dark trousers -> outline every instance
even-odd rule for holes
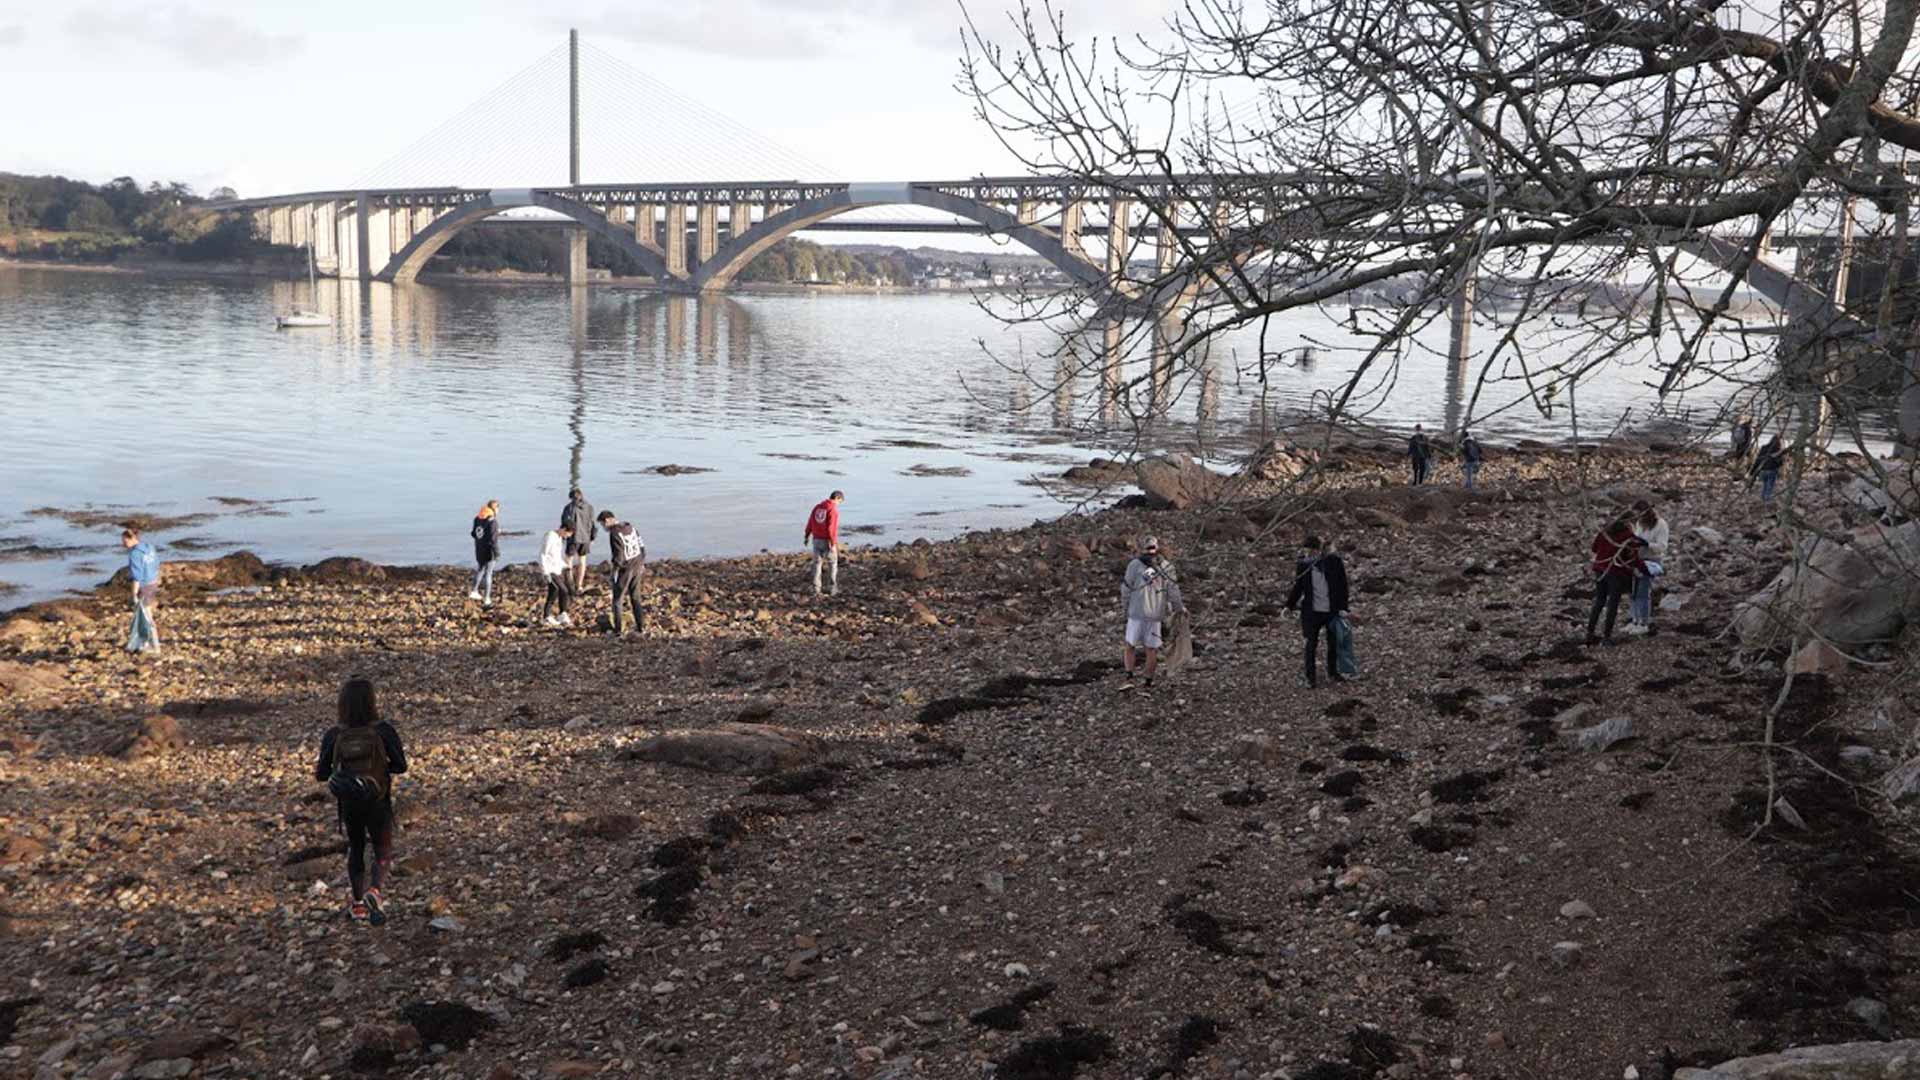
[[[1336,680],[1340,679],[1337,661],[1337,638],[1328,628],[1335,613],[1302,610],[1301,623],[1304,639],[1304,670],[1307,681],[1311,684],[1317,683],[1316,654],[1321,633],[1326,630],[1327,660],[1328,674]]]
[[[1633,576],[1609,573],[1602,575],[1597,579],[1587,627],[1587,637],[1593,638],[1603,609],[1605,613],[1604,633],[1607,638],[1612,636],[1621,599],[1631,590]]]
[[[347,866],[353,899],[363,898],[368,888],[367,846],[370,839],[373,848],[371,866],[371,888],[381,890],[391,860],[393,821],[391,797],[378,799],[366,804],[340,804],[340,817],[348,838]]]
[[[1416,485],[1425,484],[1430,472],[1430,459],[1416,458],[1411,459],[1412,482]]]
[[[636,631],[644,632],[644,610],[641,599],[641,585],[645,568],[637,562],[617,570],[612,589],[612,623],[614,634],[623,633],[622,614],[623,602],[630,607]]]
[[[543,617],[551,617],[556,603],[561,615],[567,614],[569,609],[573,593],[571,577],[567,575],[546,574],[547,590],[545,602],[542,609]]]

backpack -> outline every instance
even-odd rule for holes
[[[641,538],[629,524],[612,531],[618,544],[620,555],[619,562],[623,567],[634,562],[642,556],[644,548]]]
[[[391,790],[387,755],[383,739],[374,724],[362,727],[341,728],[335,740],[333,773],[329,780],[329,788],[340,801],[350,803],[370,802],[387,796]]]

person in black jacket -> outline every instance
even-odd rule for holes
[[[636,632],[644,635],[644,611],[641,600],[641,584],[645,569],[645,548],[643,539],[630,523],[620,522],[612,511],[601,511],[597,520],[609,537],[611,562],[614,572],[612,588],[612,633],[616,636],[623,634],[622,617],[623,602],[630,607]]]
[[[585,498],[578,487],[570,490],[569,501],[563,509],[560,524],[572,528],[567,554],[574,573],[574,594],[584,596],[588,560],[592,542],[598,535],[593,506]]]
[[[1348,580],[1342,559],[1317,537],[1307,537],[1296,567],[1296,577],[1286,603],[1287,610],[1299,610],[1305,643],[1304,656],[1305,679],[1310,687],[1317,687],[1316,654],[1319,636],[1338,614],[1349,610]],[[1346,681],[1338,671],[1336,639],[1330,631],[1327,635],[1327,667],[1330,676],[1335,683]]]
[[[1772,502],[1779,475],[1784,463],[1784,451],[1780,435],[1776,432],[1759,451],[1752,466],[1752,474],[1760,480],[1762,501],[1769,504]]]
[[[474,546],[477,570],[468,599],[481,600],[484,606],[491,607],[491,592],[495,565],[500,557],[498,512],[500,500],[492,499],[482,506],[474,518],[470,531]]]
[[[1479,443],[1470,432],[1462,432],[1459,449],[1464,486],[1467,491],[1474,491],[1476,477],[1483,460],[1483,451]]]
[[[1422,426],[1417,424],[1408,444],[1408,455],[1410,460],[1412,483],[1416,485],[1422,485],[1426,482],[1431,466],[1431,446]]]
[[[348,837],[347,867],[351,894],[349,913],[354,920],[380,925],[386,920],[381,891],[391,859],[393,819],[392,776],[407,772],[408,764],[400,738],[394,726],[380,718],[373,683],[364,676],[353,676],[342,685],[337,702],[338,723],[323,736],[315,769],[316,780],[327,783],[335,796],[341,824]],[[366,848],[370,839],[374,848],[370,884],[367,879]]]

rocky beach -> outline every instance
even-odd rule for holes
[[[1879,1040],[1913,1029],[1920,920],[1920,848],[1882,781],[1910,752],[1914,636],[1873,666],[1799,663],[1763,747],[1786,656],[1738,655],[1735,608],[1781,570],[1793,541],[1723,461],[1676,447],[1590,452],[1532,446],[1491,453],[1476,494],[1446,484],[1409,490],[1391,448],[1345,447],[1296,487],[1296,464],[1269,458],[1211,501],[1159,498],[1016,530],[849,552],[839,598],[813,599],[799,554],[653,566],[644,637],[597,634],[604,588],[570,631],[530,625],[537,575],[512,567],[491,610],[466,599],[467,571],[337,560],[297,569],[239,555],[167,566],[158,658],[125,655],[125,588],[30,607],[0,625],[0,1074],[27,1077],[909,1077],[1647,1078],[1795,1045]],[[348,675],[368,674],[408,745],[386,927],[347,921],[342,837],[312,759]],[[1587,647],[1587,544],[1606,511],[1650,497],[1675,529],[1656,635]],[[1118,579],[1146,534],[1161,538],[1194,616],[1195,659],[1147,689],[1120,678]],[[1330,536],[1348,560],[1361,678],[1342,687],[1303,685],[1298,624],[1283,608],[1300,537]],[[1845,513],[1840,485],[1811,473],[1796,497],[1815,516]]]

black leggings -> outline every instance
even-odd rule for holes
[[[1317,682],[1316,657],[1318,641],[1322,631],[1326,631],[1328,674],[1336,680],[1340,678],[1337,662],[1337,639],[1329,628],[1334,614],[1303,610],[1301,620],[1302,629],[1305,640],[1304,657],[1305,676],[1309,683]]]
[[[623,601],[630,606],[636,631],[644,633],[644,611],[641,600],[641,584],[644,572],[640,564],[636,563],[617,572],[612,591],[612,619],[613,629],[616,634],[623,632],[622,617]]]
[[[391,798],[387,797],[365,804],[340,804],[340,818],[348,838],[347,865],[353,899],[360,900],[367,892],[367,843],[372,841],[371,887],[376,890],[382,889],[392,850],[393,814]]]
[[[1587,636],[1592,639],[1603,609],[1605,613],[1604,633],[1607,638],[1612,636],[1621,599],[1631,590],[1633,579],[1630,575],[1607,573],[1597,579],[1587,626]]]
[[[556,601],[560,614],[567,615],[573,594],[572,584],[569,576],[564,574],[547,574],[546,578],[547,582],[547,594],[543,609],[543,617],[551,617]]]

